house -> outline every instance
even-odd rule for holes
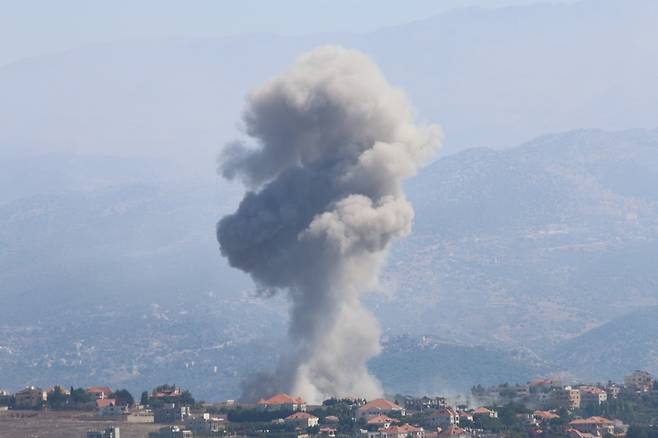
[[[112,392],[111,388],[104,386],[99,386],[95,387],[91,387],[84,390],[96,400],[108,398]]]
[[[104,417],[113,416],[120,416],[126,414],[126,408],[123,406],[118,406],[115,399],[104,398],[95,400],[97,411],[96,415]]]
[[[606,392],[609,400],[613,399],[617,399],[622,389],[621,387],[613,382],[609,381],[607,386],[606,387]]]
[[[324,420],[325,423],[331,423],[336,424],[334,423],[339,423],[340,421],[339,417],[332,415],[325,417]]]
[[[403,402],[404,408],[407,410],[423,411],[433,409],[437,409],[445,407],[448,403],[444,397],[428,397],[424,396],[419,398],[415,397],[404,397]]]
[[[632,373],[624,377],[624,384],[626,388],[631,391],[638,392],[647,392],[652,390],[655,380],[651,374],[645,371],[637,370]]]
[[[498,414],[495,410],[489,409],[485,407],[479,407],[473,411],[473,416],[476,420],[479,416],[480,417],[498,418]]]
[[[196,417],[190,417],[185,421],[186,428],[193,432],[195,434],[212,434],[224,431],[226,426],[226,420],[224,417],[216,416],[212,416],[208,413],[204,413],[200,416]]]
[[[38,387],[30,386],[20,391],[15,394],[15,405],[20,408],[32,409],[41,407],[47,399],[47,392]]]
[[[403,416],[405,415],[405,409],[394,403],[390,401],[383,399],[376,399],[365,404],[357,409],[357,417],[361,418],[362,417],[368,417],[380,415],[389,415],[393,413],[398,413]]]
[[[128,413],[126,417],[126,422],[131,423],[141,423],[145,424],[154,423],[155,421],[154,415],[152,411],[143,409],[141,410],[134,410]]]
[[[581,394],[578,389],[574,389],[569,386],[565,386],[564,388],[558,389],[552,392],[550,403],[554,408],[563,408],[572,411],[580,408],[581,404]]]
[[[473,422],[474,420],[473,414],[469,412],[463,410],[459,410],[458,413],[460,421],[460,423],[465,422]]]
[[[588,433],[584,433],[579,431],[575,429],[568,429],[567,432],[569,438],[599,438],[601,437]]]
[[[608,395],[606,391],[600,388],[592,386],[582,386],[578,388],[580,392],[581,407],[592,406],[599,406],[603,403],[607,401]]]
[[[89,438],[120,438],[120,427],[109,427],[102,431],[91,431],[87,432],[86,437]]]
[[[440,438],[446,437],[457,438],[469,438],[472,436],[470,433],[456,425],[452,425],[445,429],[440,431],[437,436]]]
[[[424,438],[425,434],[423,428],[421,428],[406,424],[401,425],[395,425],[388,428],[384,428],[380,429],[376,432],[367,434],[369,438]]]
[[[553,412],[549,411],[543,411],[537,410],[533,412],[532,417],[539,423],[544,423],[548,421],[560,418],[561,417],[557,414]]]
[[[162,385],[152,391],[151,397],[156,399],[169,398],[174,398],[182,396],[184,391],[180,388],[174,385]]]
[[[161,407],[154,409],[154,422],[157,423],[169,424],[178,423],[183,421],[187,419],[190,415],[190,410],[189,406],[180,406],[172,403],[170,404],[166,404]]]
[[[615,429],[613,421],[603,417],[594,416],[586,419],[577,419],[570,422],[569,425],[571,428],[584,433],[589,433],[596,436],[602,436],[606,434],[613,434]]]
[[[454,425],[459,427],[460,419],[459,412],[454,409],[450,407],[446,407],[439,410],[431,414],[427,419],[427,425],[432,428],[437,428],[446,429]]]
[[[376,415],[368,419],[367,425],[369,429],[377,430],[383,428],[385,429],[391,426],[391,424],[399,423],[400,421],[385,415]]]
[[[279,393],[268,399],[262,399],[257,402],[258,407],[262,410],[275,411],[273,410],[296,411],[306,412],[306,403],[301,397],[293,397],[284,393]]]
[[[189,430],[182,429],[178,426],[169,426],[161,428],[158,432],[150,432],[148,435],[149,438],[193,438],[193,432]]]
[[[292,424],[296,426],[305,427],[313,427],[318,426],[319,422],[319,418],[311,414],[304,412],[297,412],[285,418],[284,421],[287,424]]]

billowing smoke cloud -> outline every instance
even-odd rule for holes
[[[263,379],[264,388],[251,388],[252,395],[267,395],[275,389],[288,391],[314,402],[329,396],[379,396],[382,388],[366,369],[367,360],[380,352],[378,321],[359,303],[362,294],[376,287],[378,274],[391,240],[409,233],[414,211],[402,192],[402,180],[411,176],[436,150],[440,142],[440,131],[437,125],[416,125],[408,102],[403,93],[389,85],[375,64],[363,53],[338,47],[321,47],[299,58],[289,71],[257,88],[250,94],[243,118],[247,133],[254,141],[252,146],[236,141],[227,146],[220,161],[220,172],[227,178],[240,178],[250,188],[236,212],[221,219],[216,230],[222,253],[233,266],[247,272],[263,290],[287,292],[291,302],[290,335],[293,352],[282,358],[275,375]]]

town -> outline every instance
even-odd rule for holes
[[[269,436],[285,438],[336,437],[391,438],[431,438],[560,437],[577,438],[610,437],[647,438],[658,437],[658,382],[649,372],[637,370],[629,374],[619,383],[565,385],[551,378],[533,380],[524,384],[502,384],[492,387],[474,386],[468,396],[457,398],[395,395],[375,400],[330,398],[319,404],[306,403],[302,398],[281,393],[252,403],[240,403],[230,400],[219,403],[196,401],[191,393],[175,385],[166,384],[143,392],[137,400],[125,389],[114,390],[105,386],[82,388],[56,386],[46,389],[31,386],[13,393],[0,389],[0,437],[27,436],[31,422],[45,429],[62,429],[62,436],[78,436],[90,438],[110,438],[131,437],[168,438],[226,436]]]

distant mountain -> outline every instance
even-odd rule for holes
[[[382,277],[382,291],[366,298],[381,323],[385,341],[384,353],[370,365],[391,392],[415,392],[423,387],[459,391],[481,382],[520,381],[549,372],[569,372],[584,379],[617,376],[637,367],[655,369],[658,365],[651,342],[651,316],[622,318],[658,303],[658,192],[658,130],[619,131],[579,130],[542,137],[507,150],[473,149],[439,159],[408,183],[407,190],[417,212],[412,235],[396,244]],[[111,185],[90,183],[88,190],[62,190],[19,198],[0,205],[0,368],[3,386],[16,387],[28,384],[109,384],[138,390],[168,380],[189,387],[202,398],[236,397],[241,379],[251,371],[272,368],[285,344],[287,313],[284,299],[255,298],[253,283],[221,258],[214,234],[216,220],[236,205],[241,192],[223,183],[193,180],[171,181],[159,176],[146,183],[120,177]],[[595,370],[587,367],[605,346],[614,356]],[[95,157],[83,168],[111,168],[114,162]],[[608,322],[612,330],[618,337],[605,333]]]
[[[560,345],[548,355],[553,362],[568,370],[577,378],[596,379],[603,382],[612,379],[619,380],[633,369],[644,369],[658,376],[658,305],[637,311],[613,320],[578,337]]]
[[[384,340],[383,353],[371,361],[370,369],[380,380],[388,393],[411,394],[427,394],[458,395],[468,394],[471,387],[477,384],[494,385],[505,382],[512,383],[524,383],[539,375],[548,374],[552,368],[529,350],[512,350],[463,344],[456,340],[447,342],[428,336],[417,337],[400,336]]]
[[[393,299],[378,299],[376,305],[386,321],[396,321],[409,332],[442,333],[472,342],[525,346],[540,351],[619,316],[647,305],[658,304],[658,273],[653,265],[658,256],[658,204],[656,194],[658,183],[658,136],[656,131],[630,131],[611,133],[595,130],[583,130],[542,137],[516,148],[500,151],[475,149],[444,158],[426,169],[407,186],[416,210],[416,221],[413,235],[396,246],[387,275],[399,292]]]
[[[239,131],[236,127],[247,91],[285,68],[299,55],[320,44],[341,44],[365,51],[375,59],[391,82],[408,92],[422,119],[441,123],[446,131],[446,149],[452,152],[469,147],[507,147],[544,133],[594,126],[612,129],[655,126],[655,103],[658,99],[655,79],[658,75],[658,3],[652,0],[587,0],[573,4],[538,4],[494,9],[462,8],[427,19],[362,35],[333,34],[301,36],[251,35],[222,38],[169,38],[143,39],[97,44],[57,54],[36,57],[0,68],[0,156],[59,151],[169,157],[211,173],[218,147]]]

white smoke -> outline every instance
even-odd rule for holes
[[[382,395],[380,385],[367,371],[366,362],[380,351],[378,323],[360,303],[361,295],[376,286],[379,271],[391,240],[409,234],[414,211],[402,192],[402,180],[412,175],[438,148],[441,135],[437,125],[416,125],[409,103],[403,93],[389,85],[375,64],[363,53],[338,47],[321,47],[299,58],[289,71],[258,88],[250,94],[243,118],[248,136],[255,140],[252,146],[236,141],[227,146],[220,162],[220,172],[227,178],[240,177],[250,189],[234,214],[226,216],[219,222],[217,232],[222,252],[233,266],[248,272],[259,285],[268,290],[286,290],[291,302],[290,336],[293,346],[292,354],[283,357],[275,375],[262,380],[263,386],[249,389],[253,396],[276,390],[285,390],[315,402],[331,396],[360,396],[370,398]]]

